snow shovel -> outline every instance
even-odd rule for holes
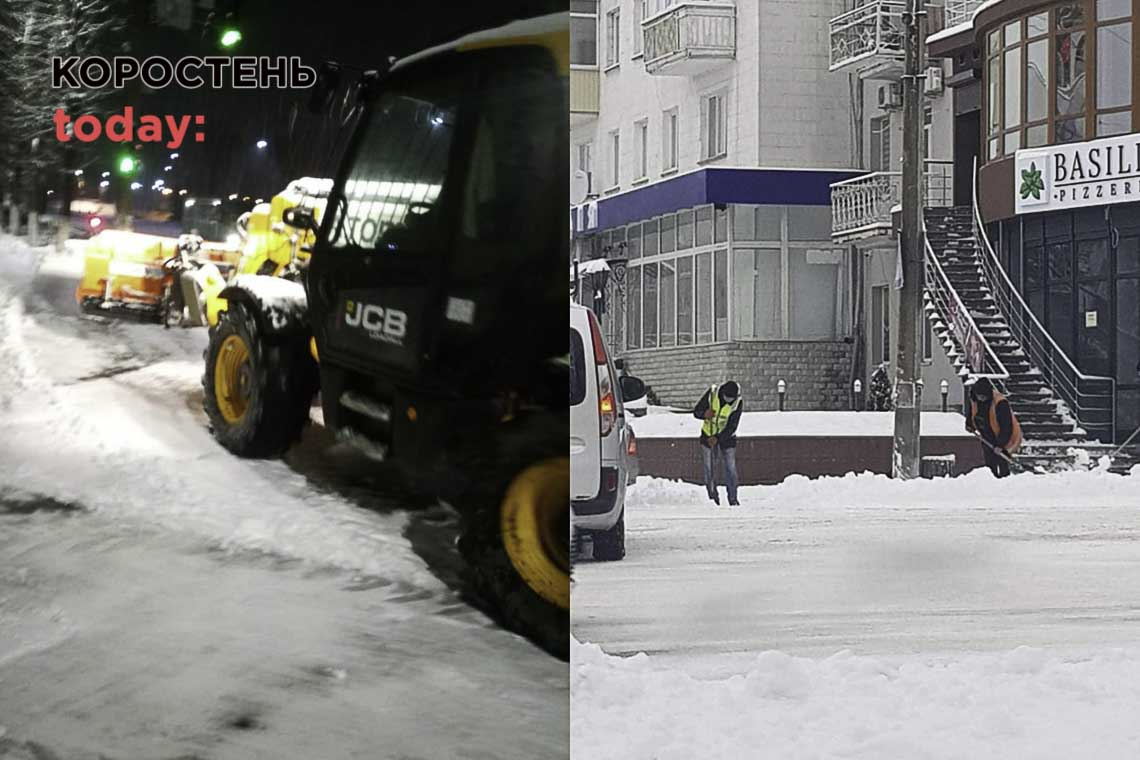
[[[998,456],[1005,460],[1011,467],[1016,467],[1019,472],[1032,472],[1041,474],[1045,471],[1039,468],[1030,469],[1018,462],[1000,447],[990,444],[975,430],[973,434],[983,445],[988,447]]]

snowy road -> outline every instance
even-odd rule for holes
[[[382,472],[336,446],[316,427],[284,462],[242,461],[227,455],[206,432],[199,381],[205,331],[80,319],[72,297],[80,259],[75,255],[43,258],[0,236],[0,631],[0,758],[441,758],[554,758],[567,756],[568,688],[566,666],[497,626],[468,602],[460,560],[453,547],[457,518],[443,507],[416,504],[387,487]]]
[[[714,508],[698,486],[643,479],[631,490],[627,510],[627,559],[616,563],[582,563],[576,568],[572,599],[573,635],[611,655],[649,655],[621,661],[577,644],[572,652],[573,756],[590,757],[609,737],[615,756],[634,758],[744,757],[744,747],[766,746],[761,757],[1135,757],[1140,750],[1140,732],[1132,719],[1140,705],[1140,524],[1140,478],[1099,472],[1015,477],[999,483],[981,471],[953,481],[897,483],[876,475],[812,481],[796,477],[778,486],[741,488],[741,508]],[[1078,729],[1067,722],[1079,713],[1087,723]],[[627,731],[635,716],[656,716]]]

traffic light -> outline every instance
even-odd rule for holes
[[[117,166],[119,174],[123,176],[129,176],[133,174],[136,168],[136,162],[130,155],[123,155],[119,158]]]
[[[219,44],[224,48],[230,48],[235,46],[242,41],[242,33],[228,18],[220,30]]]

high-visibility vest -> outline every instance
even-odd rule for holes
[[[719,436],[725,429],[731,416],[740,406],[741,399],[739,395],[730,403],[723,403],[719,396],[719,385],[712,385],[709,392],[710,406],[715,415],[710,419],[705,420],[702,426],[702,433],[706,436]]]
[[[1006,401],[1005,396],[995,390],[989,407],[988,416],[989,425],[995,439],[1000,433],[1000,425],[997,419],[996,409],[1000,401]],[[1010,412],[1012,429],[1010,439],[1005,448],[1007,452],[1014,453],[1018,450],[1022,442],[1022,433],[1020,425],[1011,407]],[[970,398],[971,423],[975,419],[977,412],[977,402]]]

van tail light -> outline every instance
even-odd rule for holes
[[[588,314],[596,364],[601,365],[608,365],[608,357],[597,319],[594,313],[591,310]]]
[[[627,447],[627,454],[630,456],[637,456],[638,452],[636,437],[630,429]]]
[[[609,434],[614,428],[616,420],[616,400],[610,382],[608,367],[598,367],[599,379],[598,385],[599,391],[599,409],[600,433],[603,437]]]

